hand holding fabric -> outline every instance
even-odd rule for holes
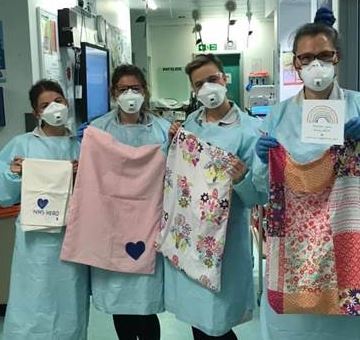
[[[89,126],[89,123],[87,122],[82,123],[79,127],[78,127],[76,135],[77,135],[77,138],[79,142],[81,142],[84,134],[85,129]]]
[[[73,174],[76,174],[78,170],[78,160],[73,160],[71,161],[73,168]]]
[[[256,144],[255,149],[257,155],[264,164],[268,164],[269,153],[269,149],[278,147],[279,145],[278,141],[274,138],[270,136],[263,136],[258,139],[258,140]]]
[[[233,157],[231,160],[231,166],[228,171],[228,172],[232,178],[234,184],[236,184],[240,182],[244,177],[247,171],[247,167],[245,163],[241,161],[236,157]]]
[[[348,121],[345,125],[345,138],[348,139],[352,139],[356,141],[359,141],[360,139],[360,117],[354,117]]]
[[[169,141],[173,141],[172,140],[176,134],[178,130],[181,126],[181,123],[179,122],[173,122],[170,127],[169,130],[168,135]]]
[[[22,163],[24,159],[18,156],[16,156],[12,162],[10,164],[10,168],[11,172],[17,174],[17,175],[21,175],[22,171]]]

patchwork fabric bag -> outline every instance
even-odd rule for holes
[[[65,219],[69,201],[73,185],[73,167],[70,161],[31,159],[28,158],[23,161],[22,166],[21,206],[21,226],[24,231],[34,231],[59,232],[66,223]]]
[[[268,260],[267,272],[268,294],[269,303],[277,313],[296,313],[327,314],[360,316],[360,144],[353,141],[346,141],[344,146],[335,146],[330,149],[319,159],[307,164],[299,164],[293,161],[282,146],[270,151],[270,208],[268,218],[267,256]]]
[[[215,291],[221,291],[221,270],[222,260],[226,238],[226,232],[229,215],[230,203],[232,188],[232,181],[230,176],[227,172],[232,155],[214,146],[209,145],[184,129],[180,129],[171,144],[167,160],[164,190],[164,208],[161,231],[157,244],[158,249],[177,268],[184,271],[187,275],[209,289]]]
[[[94,127],[88,127],[83,138],[77,176],[69,211],[69,217],[60,259],[85,264],[100,268],[119,272],[149,274],[154,273],[156,256],[155,241],[160,228],[163,192],[163,182],[165,170],[165,158],[159,145],[147,145],[139,147],[134,147],[120,143],[109,134]]]

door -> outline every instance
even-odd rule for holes
[[[218,54],[217,57],[223,62],[224,70],[228,80],[227,89],[228,87],[227,97],[231,100],[235,102],[238,106],[242,106],[241,103],[242,103],[240,95],[241,95],[240,90],[240,54]]]

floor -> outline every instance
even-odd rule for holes
[[[93,308],[91,310],[89,327],[88,340],[117,340],[117,337],[113,327],[111,316],[98,311]],[[192,339],[190,327],[186,324],[180,321],[176,320],[172,314],[166,312],[159,315],[161,326],[161,340],[190,340]],[[237,327],[234,330],[240,340],[261,340],[259,316],[259,308],[256,307],[253,320]],[[254,277],[257,291],[258,281],[258,272],[256,264],[254,270]],[[3,319],[0,317],[0,340],[4,340],[2,335]],[[255,263],[257,263],[256,250],[255,253]]]
[[[191,340],[192,338],[191,331],[188,325],[180,321],[176,320],[172,314],[166,312],[159,315],[161,326],[161,340]],[[89,335],[88,340],[118,340],[112,326],[112,319],[108,316],[93,309],[90,318]],[[258,309],[255,316],[252,321],[237,327],[234,330],[240,340],[261,340]]]
[[[89,328],[89,333],[88,340],[118,340],[112,324],[112,318],[106,314],[98,311],[93,308],[91,310]],[[162,335],[160,340],[191,340],[192,338],[190,329],[188,325],[176,319],[172,314],[166,312],[159,315]],[[261,340],[259,318],[259,310],[257,306],[255,311],[253,320],[237,327],[234,330],[240,340]],[[0,340],[4,340],[2,335],[3,319],[0,317]]]
[[[113,328],[111,317],[92,308],[90,319],[88,340],[117,340],[116,334]],[[192,338],[190,329],[188,325],[180,321],[176,320],[172,314],[166,312],[159,315],[160,319],[162,336],[161,334],[161,340],[191,340]],[[237,327],[234,330],[240,340],[261,340],[258,309],[252,321]],[[3,323],[3,319],[0,317],[0,340],[3,340],[2,331]]]

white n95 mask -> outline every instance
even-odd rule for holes
[[[225,99],[225,96],[227,91],[226,87],[217,83],[211,83],[205,82],[198,92],[197,95],[198,100],[207,108],[212,109],[216,108],[222,105]]]
[[[335,74],[335,68],[333,64],[328,62],[323,62],[316,59],[309,64],[302,66],[302,68],[299,72],[305,86],[309,88],[314,91],[322,91],[329,87],[334,80]]]
[[[67,106],[63,104],[54,102],[51,102],[44,110],[40,115],[40,119],[44,121],[48,124],[52,126],[61,126],[66,124],[68,119],[68,115],[69,111]]]
[[[133,92],[131,89],[127,91],[118,96],[117,101],[117,103],[120,107],[123,112],[130,114],[135,114],[139,112],[144,101],[144,96],[140,93]]]

